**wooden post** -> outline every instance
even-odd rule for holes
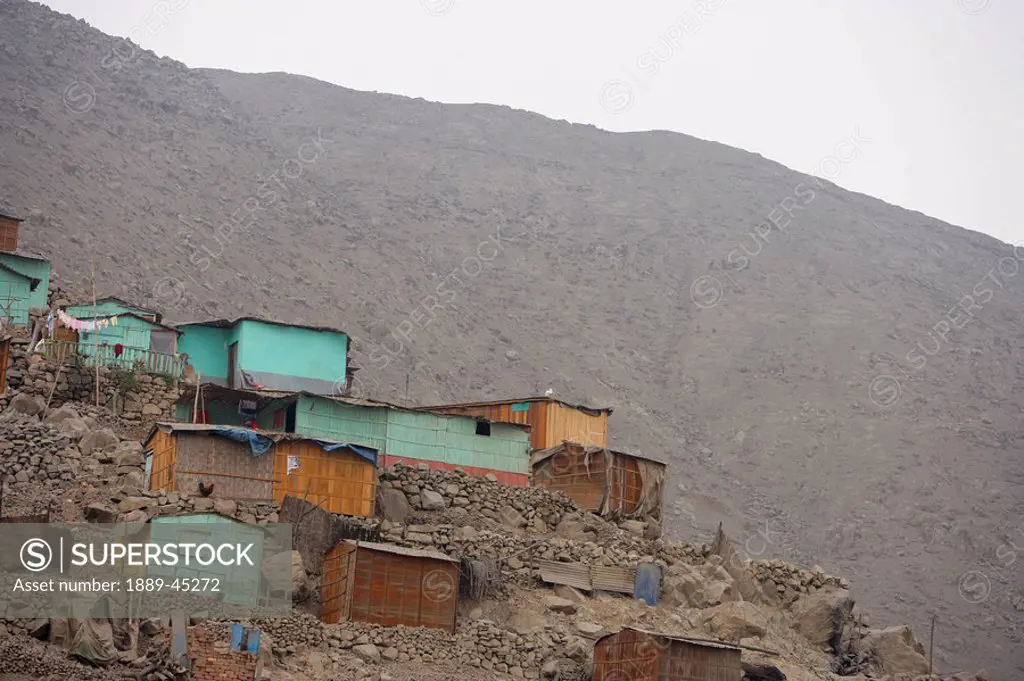
[[[94,351],[95,373],[95,398],[96,406],[100,407],[100,377],[99,364],[98,341],[98,335],[95,328],[93,329],[94,337]],[[92,257],[92,285],[93,307],[93,323],[96,319],[96,308],[97,304],[96,291],[95,251],[95,246],[93,246]]]
[[[197,423],[198,413],[199,396],[201,389],[201,374],[197,369],[196,374],[196,390],[194,399],[193,416],[193,424]]]
[[[929,660],[928,658],[929,666],[928,673],[929,677],[932,673],[933,667],[934,634],[935,630],[936,616],[937,615],[933,614],[931,624],[930,638],[929,653]]]

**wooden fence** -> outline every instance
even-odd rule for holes
[[[124,347],[120,355],[116,355],[113,346],[106,344],[97,346],[69,341],[47,339],[43,342],[42,354],[50,360],[60,363],[68,362],[82,366],[95,366],[98,359],[101,367],[115,368],[169,376],[176,379],[181,377],[184,365],[183,360],[179,356],[138,348]]]

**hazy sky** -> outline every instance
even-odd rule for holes
[[[438,101],[497,103],[617,131],[669,129],[753,151],[803,172],[814,173],[842,141],[856,134],[871,141],[833,178],[839,185],[1022,245],[1024,231],[1017,202],[1022,192],[1018,162],[1024,158],[1024,2],[1017,0],[646,0],[631,2],[600,0],[244,0],[50,0],[44,4],[85,19],[108,34],[132,36],[145,47],[195,67],[218,67],[247,72],[283,71],[307,75],[360,90],[396,93]]]

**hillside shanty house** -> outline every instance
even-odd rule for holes
[[[18,250],[19,246],[19,239],[20,225],[24,220],[8,214],[0,212],[0,252],[13,252]]]
[[[29,310],[36,308],[46,308],[51,270],[49,260],[28,252],[20,248],[20,226],[23,220],[5,213],[0,213],[0,322],[9,325],[27,326],[29,322]]]
[[[0,261],[0,326],[29,326],[29,311],[32,306],[31,301],[33,294],[41,284],[41,280],[30,277]]]
[[[349,337],[342,330],[325,327],[304,326],[249,317],[232,320],[215,320],[177,325],[177,329],[182,333],[177,346],[198,373],[201,381],[235,389],[285,391],[306,391],[317,394],[341,393],[348,380]]]
[[[251,422],[261,429],[294,433],[301,436],[357,443],[381,451],[380,466],[385,467],[400,463],[412,466],[424,464],[432,468],[450,470],[457,467],[474,476],[492,475],[501,483],[524,486],[529,482],[529,427],[521,424],[492,422],[476,417],[433,413],[366,399],[316,395],[308,392],[288,393],[261,391],[232,391],[214,386],[202,385],[198,401],[194,389],[187,390],[176,405],[176,419],[183,422],[203,420],[221,424],[240,424]],[[197,402],[199,406],[197,418],[192,417]]]
[[[565,402],[548,397],[533,397],[522,399],[442,405],[424,408],[422,410],[486,418],[490,421],[527,424],[531,427],[531,449],[542,449],[554,446],[566,440],[586,445],[607,446],[608,418],[612,412],[612,408],[593,408]]]
[[[629,454],[595,446],[588,447],[572,442],[565,442],[554,447],[534,451],[531,456],[532,485],[563,491],[583,509],[605,516],[612,515],[627,517],[661,517],[663,492],[666,465],[662,462],[635,454]]]
[[[64,311],[71,318],[85,322],[107,321],[102,327],[88,330],[71,331],[71,342],[77,345],[76,351],[78,355],[90,358],[98,355],[101,366],[117,366],[128,369],[141,364],[148,372],[166,374],[178,379],[181,374],[183,363],[177,355],[180,331],[161,323],[162,315],[156,311],[135,305],[114,297],[97,299],[95,304],[90,302],[66,307]]]
[[[327,625],[348,621],[359,621],[391,627],[396,626],[439,628],[454,632],[460,579],[459,566],[455,560],[435,551],[411,549],[393,545],[345,540],[327,553],[323,561],[321,595],[321,618]]]
[[[374,512],[377,482],[377,451],[372,448],[341,442],[280,433],[266,433],[238,427],[196,424],[158,423],[152,429],[144,444],[148,487],[152,491],[174,491],[215,498],[282,502],[286,495],[298,496],[333,513],[371,517]]]
[[[618,632],[601,637],[595,643],[593,681],[737,681],[743,678],[740,648],[719,642],[652,632],[634,628],[624,628]]]

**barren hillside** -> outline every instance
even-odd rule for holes
[[[1024,525],[1024,465],[1021,461],[1023,271],[1008,244],[799,174],[754,154],[670,132],[615,134],[502,107],[442,104],[350,90],[299,76],[188,69],[25,0],[0,0],[0,198],[31,218],[23,228],[25,245],[52,258],[63,283],[88,281],[94,256],[100,292],[148,301],[166,309],[171,320],[243,313],[340,326],[356,336],[361,392],[390,400],[435,403],[554,391],[559,397],[615,407],[613,444],[671,459],[671,535],[701,538],[722,519],[755,557],[786,556],[849,577],[864,609],[923,634],[933,611],[939,619],[935,643],[941,670],[986,667],[1007,679],[1022,677]],[[854,156],[871,153],[871,142],[861,140]]]

